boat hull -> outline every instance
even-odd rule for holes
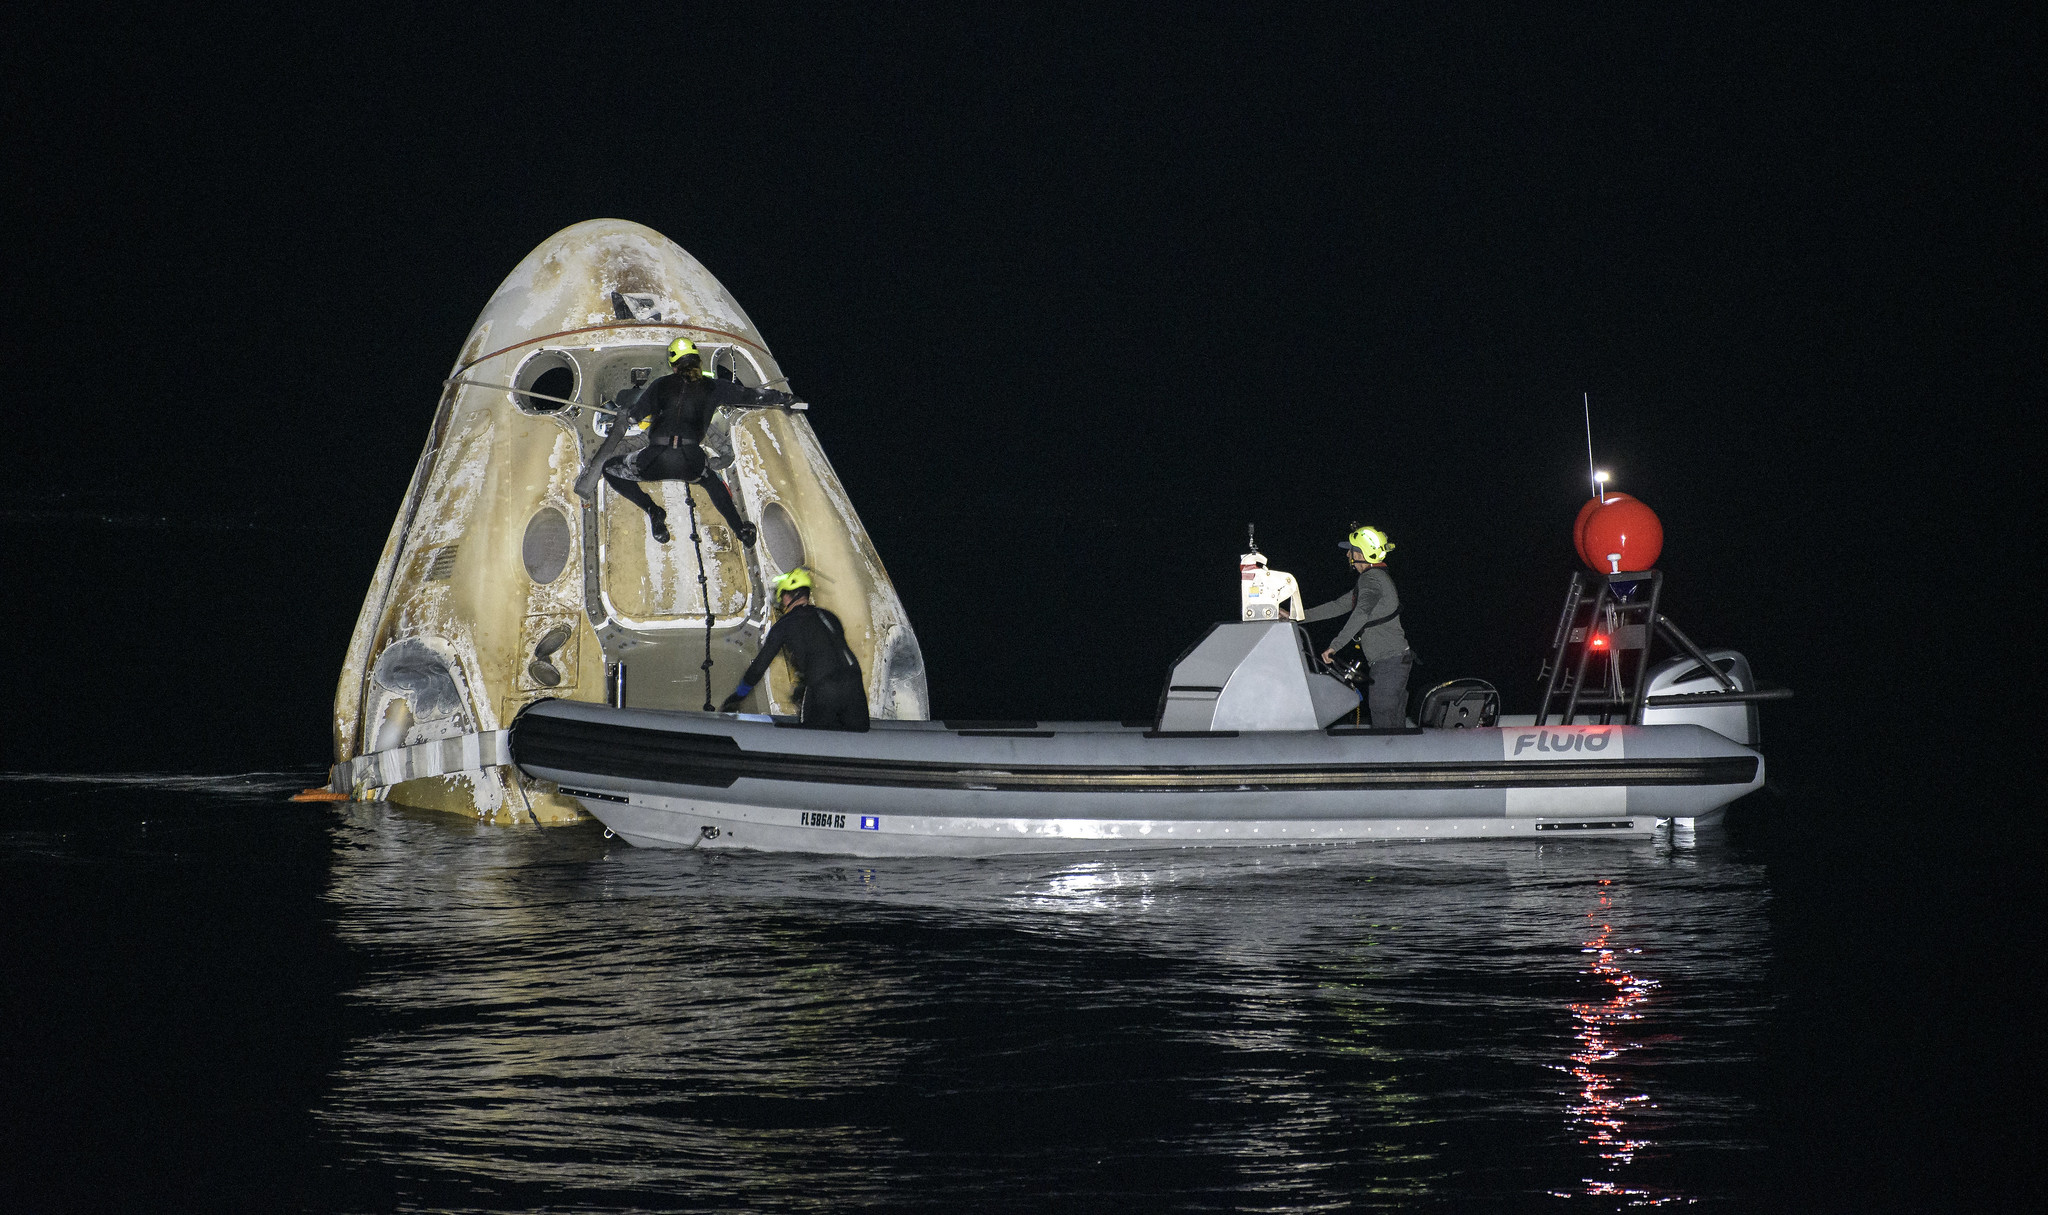
[[[552,783],[618,834],[638,846],[806,852],[858,856],[1007,854],[1201,846],[1314,844],[1378,840],[1646,835],[1662,820],[1703,818],[1762,784],[1760,755],[1699,726],[1596,726],[1383,732],[1346,730],[1185,735],[1083,722],[991,730],[934,723],[882,723],[865,735],[802,730],[775,721],[696,713],[637,711],[556,701],[528,708],[511,730],[511,759],[530,777]]]

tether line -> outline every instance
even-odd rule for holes
[[[708,582],[700,541],[697,511],[694,500],[694,482],[684,481],[684,486],[690,521],[690,535],[697,562],[697,580],[705,616],[705,656],[701,664],[703,675],[703,711],[715,712],[711,696],[712,647],[714,615],[709,599]]]

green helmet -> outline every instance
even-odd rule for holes
[[[694,342],[686,338],[678,337],[670,343],[667,349],[668,353],[668,361],[671,366],[679,365],[687,359],[697,357],[700,353]]]
[[[1396,547],[1383,532],[1370,526],[1360,526],[1340,542],[1340,548],[1359,551],[1368,563],[1377,564],[1384,561],[1388,551]]]
[[[813,586],[813,581],[810,573],[806,568],[800,567],[778,577],[773,584],[778,595],[798,591],[809,592]]]

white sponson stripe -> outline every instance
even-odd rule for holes
[[[386,787],[410,780],[510,764],[509,732],[503,729],[465,734],[364,755],[336,764],[332,787],[339,792],[350,792],[361,786]]]

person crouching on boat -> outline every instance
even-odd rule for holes
[[[808,570],[799,568],[779,577],[775,583],[781,617],[768,633],[757,656],[742,676],[741,682],[720,706],[722,712],[733,712],[758,683],[777,653],[785,651],[801,683],[799,724],[808,728],[864,732],[870,728],[864,678],[858,661],[846,643],[843,626],[835,614],[811,603],[812,579]]]
[[[790,405],[797,399],[790,393],[744,387],[734,381],[705,375],[697,346],[687,338],[678,338],[667,347],[671,373],[647,386],[620,414],[608,438],[579,477],[576,489],[587,498],[594,497],[596,473],[617,493],[647,513],[653,538],[662,544],[670,541],[666,512],[639,485],[646,481],[680,481],[702,485],[715,507],[746,546],[756,543],[756,526],[740,517],[726,485],[711,468],[701,443],[718,407],[764,408]]]
[[[1404,726],[1408,683],[1414,659],[1398,619],[1401,601],[1385,564],[1386,555],[1394,546],[1383,532],[1369,526],[1359,526],[1340,542],[1357,577],[1356,587],[1346,595],[1305,611],[1304,620],[1311,622],[1349,614],[1345,624],[1320,657],[1326,665],[1332,662],[1334,653],[1355,639],[1366,660],[1371,687],[1367,699],[1372,726],[1377,729],[1396,729]]]

